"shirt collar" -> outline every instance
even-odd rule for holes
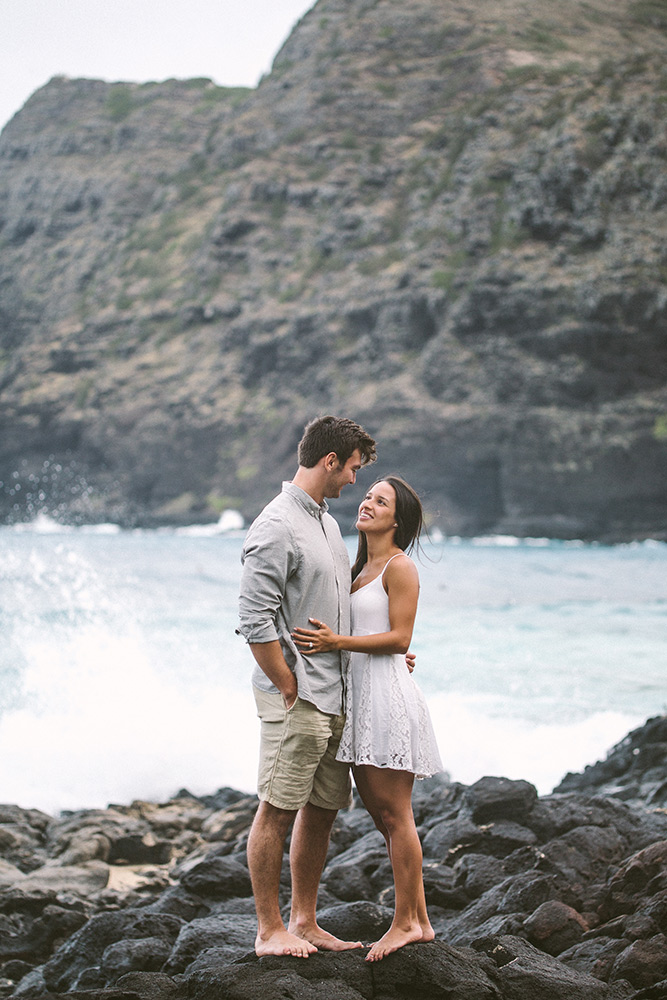
[[[323,514],[328,512],[328,505],[325,498],[320,506],[305,490],[291,482],[287,481],[282,483],[282,492],[287,493],[299,502],[311,516],[321,520]]]

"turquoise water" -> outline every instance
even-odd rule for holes
[[[243,641],[234,633],[242,535],[167,531],[123,532],[113,528],[65,530],[43,521],[31,530],[0,528],[0,799],[52,812],[142,798],[165,798],[183,787],[204,794],[224,784],[254,791],[257,727],[249,685],[251,659]],[[632,727],[667,709],[667,545],[652,542],[616,547],[495,538],[427,544],[419,565],[422,587],[413,647],[418,656],[417,678],[428,699],[445,764],[452,778],[468,783],[487,773],[527,778],[545,793],[568,771],[597,760]]]

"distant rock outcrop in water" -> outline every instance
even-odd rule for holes
[[[227,90],[204,80],[136,85],[56,78],[34,95],[0,135],[0,518],[19,521],[43,510],[65,520],[116,520],[127,524],[213,520],[230,505],[252,516],[294,467],[294,449],[304,422],[316,412],[349,413],[380,438],[382,470],[397,469],[416,485],[449,533],[500,532],[588,538],[666,537],[667,509],[667,133],[667,17],[663,0],[530,1],[320,0],[296,27],[257,91]]]
[[[145,802],[66,814],[58,818],[8,804],[0,809],[0,996],[110,1000],[288,1000],[599,1000],[663,1000],[667,995],[667,827],[664,729],[667,717],[650,720],[627,739],[654,771],[643,785],[654,805],[572,790],[539,797],[530,782],[487,776],[469,787],[435,778],[416,784],[415,813],[424,850],[425,889],[437,940],[431,944],[411,945],[369,967],[362,952],[319,953],[306,959],[254,957],[256,925],[246,855],[247,834],[257,805],[257,798],[226,789],[199,799],[184,792],[161,806]],[[322,926],[341,936],[370,942],[382,934],[392,917],[393,887],[384,841],[359,803],[338,815],[322,883],[319,912]],[[289,906],[289,872],[286,855],[281,903]],[[615,775],[622,785],[634,767],[629,759],[627,773]]]

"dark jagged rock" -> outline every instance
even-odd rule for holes
[[[253,960],[236,968],[187,976],[181,990],[181,996],[203,998],[223,995],[236,998],[269,997],[284,998],[294,994],[309,1000],[328,997],[338,1000],[370,1000],[375,997],[403,995],[419,1000],[463,1000],[472,996],[485,1000],[494,1000],[502,996],[486,971],[485,964],[473,955],[438,943],[434,946],[416,945],[400,959],[393,955],[372,968],[357,951],[330,955],[319,953],[304,962],[274,958]]]
[[[31,520],[40,510],[66,522],[115,520],[127,525],[214,521],[224,507],[239,506],[251,518],[293,471],[295,445],[307,419],[322,411],[350,413],[379,438],[383,466],[400,470],[428,498],[434,519],[450,534],[502,533],[613,539],[666,537],[667,379],[664,235],[666,215],[664,76],[667,42],[660,0],[562,0],[555,18],[552,0],[494,0],[481,19],[477,0],[446,4],[436,0],[319,0],[295,27],[256,91],[228,90],[203,79],[138,85],[55,78],[31,97],[0,135],[0,394],[0,521]],[[357,500],[344,496],[336,513],[345,523]]]
[[[648,720],[643,726],[631,732],[610,751],[605,760],[589,766],[580,774],[568,773],[555,790],[556,792],[583,791],[617,797],[625,801],[641,802],[654,807],[667,808],[667,716],[663,715]]]
[[[620,914],[634,912],[638,906],[649,897],[660,894],[663,901],[663,911],[660,922],[663,926],[667,920],[667,905],[664,901],[667,893],[667,839],[650,845],[631,857],[614,873],[607,886],[607,891],[602,906],[602,915],[610,919]]]
[[[498,979],[502,990],[501,996],[517,1000],[537,1000],[543,998],[550,1000],[603,1000],[618,1000],[632,995],[633,989],[626,984],[610,988],[594,977],[577,973],[535,948],[528,942],[516,937],[502,936],[498,938],[479,942],[477,947],[492,958],[498,967]]]
[[[62,946],[43,968],[44,981],[49,989],[57,992],[80,987],[93,976],[97,981],[94,985],[104,986],[112,984],[122,974],[139,969],[156,972],[153,955],[158,949],[162,959],[160,966],[166,962],[182,927],[182,921],[175,916],[162,914],[146,914],[128,909],[122,912],[103,913],[94,916]],[[118,962],[120,973],[114,962],[114,956]]]
[[[610,979],[627,979],[634,987],[649,987],[667,976],[667,935],[659,933],[645,939],[634,940],[617,956],[611,970]]]
[[[248,916],[223,913],[192,921],[182,928],[171,953],[164,961],[164,971],[170,975],[180,973],[196,964],[194,971],[211,966],[217,966],[229,964],[247,953],[256,933],[256,921],[254,915]]]
[[[251,887],[247,866],[229,857],[215,857],[204,860],[181,878],[181,884],[189,891],[204,898],[218,900],[250,895]]]
[[[467,789],[464,798],[464,803],[468,807],[473,821],[480,824],[492,820],[505,819],[520,823],[528,817],[537,800],[537,791],[533,785],[525,781],[512,781],[503,778],[483,777]]]
[[[379,939],[390,926],[394,910],[364,900],[327,906],[317,914],[322,927],[336,936],[353,941],[371,942]]]
[[[141,803],[53,818],[15,807],[0,807],[0,832],[21,830],[22,870],[8,863],[0,887],[0,996],[151,1000],[203,1000],[207,997],[321,1000],[386,1000],[399,994],[407,1000],[488,998],[494,1000],[658,1000],[667,971],[667,812],[649,805],[575,791],[537,797],[529,783],[488,776],[467,789],[440,776],[421,783],[414,796],[424,847],[424,883],[437,942],[406,947],[379,963],[365,963],[365,952],[319,953],[306,960],[255,957],[253,949],[256,928],[245,847],[257,800],[224,791],[201,800],[184,793],[164,805]],[[380,937],[391,921],[393,898],[391,870],[383,841],[358,801],[337,816],[322,882],[319,913],[322,926],[339,936],[368,943]],[[131,864],[122,851],[69,867],[59,862],[87,856],[102,836],[108,845],[130,836],[133,843],[172,845],[166,861]],[[289,904],[289,868],[286,854],[280,896],[287,915]],[[654,737],[655,719],[631,737],[637,745]],[[90,870],[109,879],[106,885],[85,881]],[[5,836],[6,851],[16,853],[16,840]],[[53,872],[66,881],[48,885]]]
[[[386,846],[381,834],[375,830],[364,836],[351,847],[337,856],[325,867],[322,878],[322,885],[341,900],[348,901],[368,899],[374,895],[371,882],[371,875],[386,861]]]
[[[67,938],[88,920],[82,906],[64,904],[64,900],[57,904],[55,895],[44,899],[37,899],[25,896],[21,893],[3,895],[0,905],[4,913],[11,914],[14,933],[5,935],[0,942],[0,962],[12,965],[8,960],[32,959],[45,960],[51,955],[57,943]]]
[[[27,872],[41,866],[47,855],[45,848],[46,832],[51,820],[49,816],[37,810],[23,810],[11,805],[1,805],[0,810],[0,851],[4,860],[23,871]],[[0,870],[0,884],[2,879],[2,874]]]
[[[524,928],[527,932],[529,941],[548,954],[557,955],[580,941],[588,926],[583,918],[576,910],[557,900],[549,900],[540,905],[524,923]]]

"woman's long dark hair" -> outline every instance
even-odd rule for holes
[[[394,537],[395,544],[404,551],[411,552],[418,543],[423,527],[424,518],[422,505],[419,497],[409,484],[400,477],[392,475],[382,477],[374,482],[370,488],[382,482],[386,482],[394,489],[396,498],[395,517],[397,525]],[[364,531],[359,531],[358,549],[352,571],[352,580],[356,579],[368,558],[367,543]]]

